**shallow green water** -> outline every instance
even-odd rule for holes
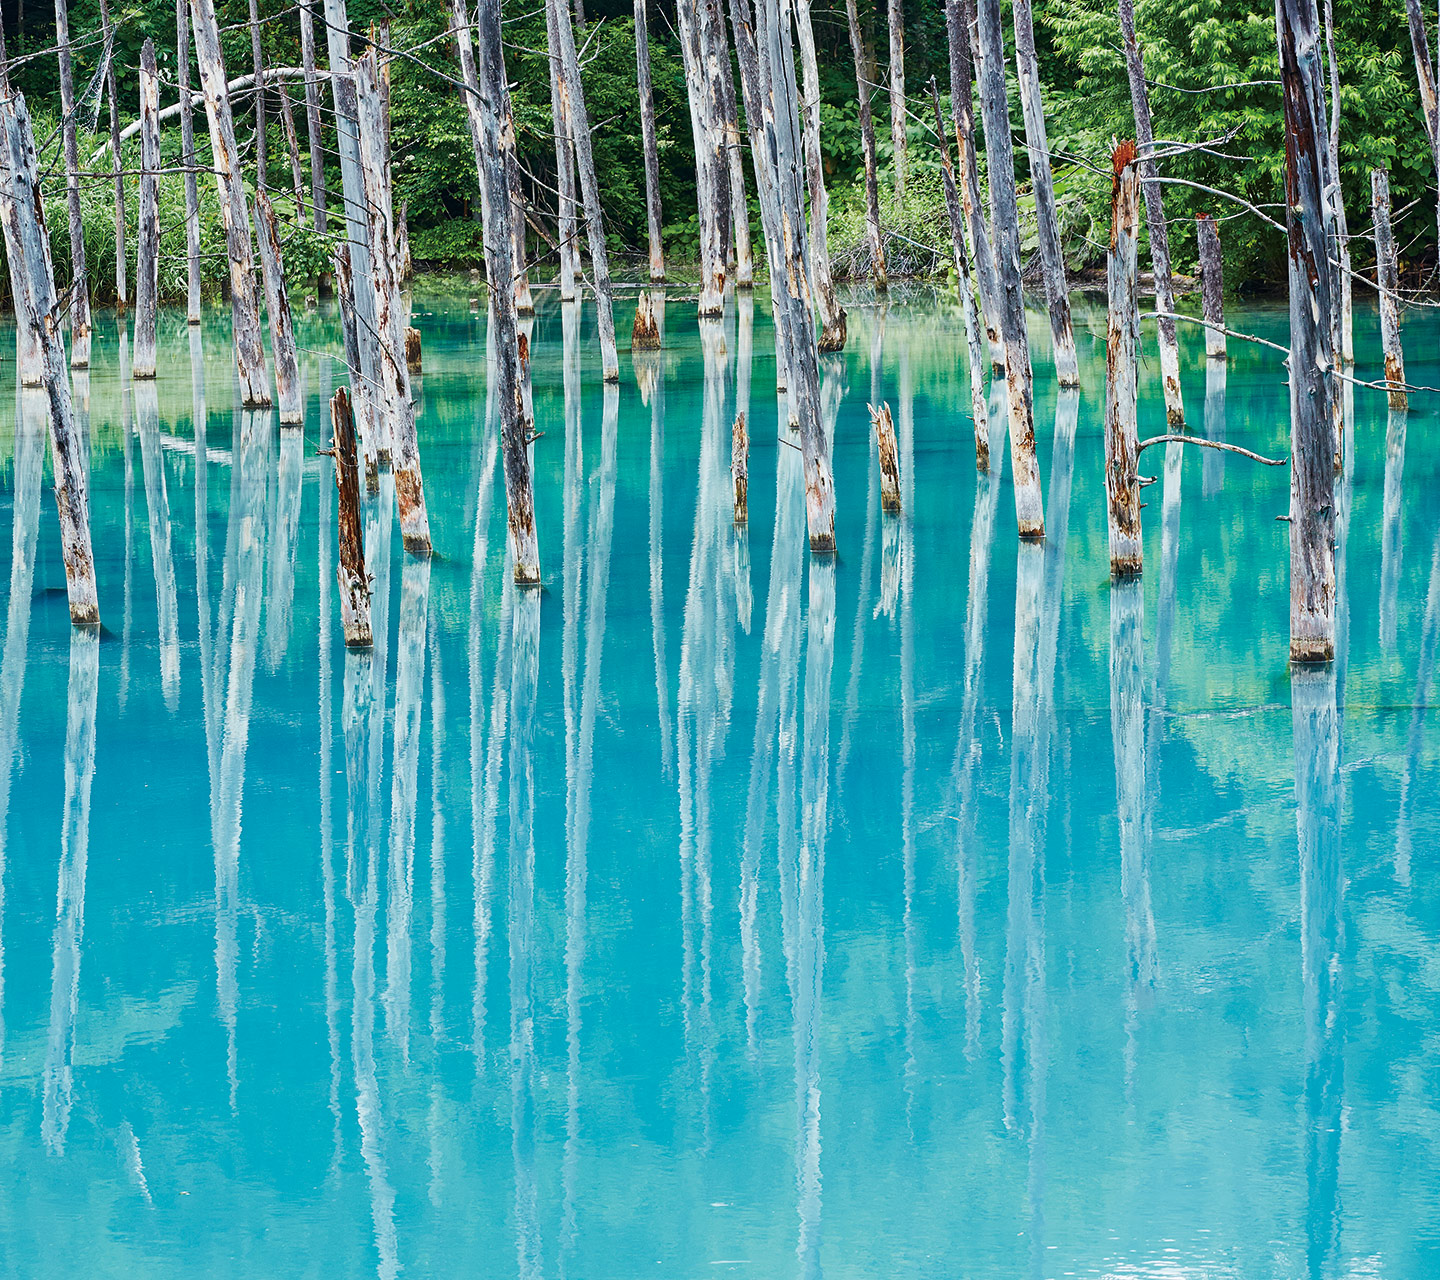
[[[340,644],[324,397],[342,378],[335,316],[300,317],[310,413],[302,436],[236,410],[225,316],[206,316],[200,415],[184,317],[163,318],[159,385],[131,388],[113,322],[101,319],[88,391],[94,533],[104,629],[97,642],[71,632],[36,409],[0,365],[5,521],[0,557],[8,614],[0,670],[3,987],[0,991],[0,1272],[6,1275],[425,1276],[1425,1276],[1440,1266],[1440,898],[1435,891],[1437,729],[1427,709],[1440,608],[1434,397],[1388,423],[1383,394],[1358,390],[1341,503],[1340,657],[1332,671],[1293,682],[1287,669],[1287,473],[1199,450],[1146,453],[1145,577],[1127,589],[1109,583],[1102,470],[1103,314],[1077,306],[1084,394],[1057,407],[1042,316],[1031,317],[1048,542],[1018,545],[1008,473],[976,477],[959,311],[927,292],[852,307],[849,350],[824,375],[834,425],[838,558],[807,556],[798,451],[779,441],[769,306],[728,320],[705,354],[689,302],[672,303],[657,381],[643,397],[628,356],[613,400],[601,393],[593,327],[543,295],[534,335],[536,499],[545,590],[518,597],[506,586],[503,492],[485,406],[484,320],[461,298],[419,294],[421,437],[436,559],[405,559],[388,506],[366,512],[380,643],[363,657]],[[1184,392],[1193,426],[1267,454],[1289,451],[1285,384],[1277,352],[1232,342],[1227,378],[1205,373],[1200,330],[1184,332]],[[882,519],[866,401],[896,410],[906,514]],[[750,412],[749,526],[733,530],[727,464],[737,395]],[[1435,385],[1438,322],[1420,312],[1406,328],[1411,380]],[[1164,430],[1151,329],[1140,434]],[[1282,310],[1234,307],[1232,324],[1283,342]],[[1360,312],[1360,375],[1379,376],[1375,314]]]

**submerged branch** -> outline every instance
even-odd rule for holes
[[[1152,446],[1164,443],[1187,444],[1237,453],[1265,465],[1277,467],[1287,465],[1289,458],[1273,459],[1269,458],[1234,444],[1209,440],[1199,437],[1180,434],[1166,434],[1145,439],[1139,443],[1137,454]]]

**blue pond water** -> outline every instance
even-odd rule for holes
[[[485,324],[464,296],[420,290],[414,305],[426,348],[419,420],[436,558],[405,558],[385,488],[365,511],[379,641],[370,655],[343,651],[334,578],[335,517],[323,402],[342,374],[334,314],[300,317],[309,413],[303,436],[237,410],[225,316],[207,314],[200,349],[177,315],[163,318],[159,384],[131,387],[116,325],[102,319],[87,388],[93,519],[104,629],[97,640],[69,628],[38,403],[23,394],[3,423],[6,625],[0,660],[0,1037],[0,1273],[9,1276],[1246,1276],[1425,1276],[1440,1268],[1440,902],[1436,887],[1438,727],[1428,710],[1440,611],[1435,397],[1392,419],[1380,393],[1357,389],[1340,503],[1339,657],[1331,670],[1292,678],[1287,668],[1287,472],[1196,449],[1146,452],[1145,576],[1125,588],[1109,582],[1102,470],[1103,315],[1078,305],[1084,394],[1057,405],[1042,317],[1032,323],[1047,543],[1018,544],[1008,468],[976,476],[959,311],[934,293],[852,301],[849,350],[824,371],[837,480],[838,557],[812,561],[805,547],[800,453],[779,438],[772,333],[763,297],[702,339],[689,301],[669,305],[665,354],[602,392],[592,323],[543,296],[534,332],[536,498],[545,589],[517,596],[507,584],[503,490],[485,400]],[[1227,373],[1207,372],[1197,328],[1184,333],[1184,393],[1193,426],[1266,454],[1288,453],[1286,391],[1277,352],[1233,342]],[[895,409],[905,514],[882,517],[866,400]],[[749,525],[733,527],[728,466],[736,400],[750,417]],[[1411,379],[1440,383],[1433,312],[1407,322]],[[1141,436],[1164,430],[1154,347],[1143,371]],[[1282,309],[1232,307],[1236,327],[1284,341]],[[1380,367],[1374,312],[1360,312],[1360,376]]]

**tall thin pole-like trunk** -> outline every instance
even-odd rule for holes
[[[560,295],[563,302],[577,299],[577,277],[580,272],[578,237],[578,207],[574,152],[571,137],[572,128],[566,98],[562,91],[563,70],[560,61],[556,6],[563,0],[546,0],[547,43],[553,126],[557,168],[557,226],[560,254]],[[653,106],[649,124],[653,133]],[[658,185],[658,159],[655,179]]]
[[[871,87],[869,79],[869,61],[860,24],[856,0],[846,0],[846,15],[857,84],[857,103],[865,178],[867,228],[871,246],[873,282],[877,290],[886,291],[888,284],[879,202],[876,149],[871,103]]]
[[[132,379],[154,379],[156,375],[156,335],[158,299],[159,241],[160,235],[158,197],[159,170],[161,163],[159,119],[159,85],[153,40],[147,39],[142,47],[139,80],[139,96],[141,128],[141,166],[138,211],[135,326],[132,365]]]
[[[311,175],[312,220],[315,230],[322,233],[327,229],[325,163],[321,114],[321,87],[317,68],[314,26],[315,11],[311,0],[303,0],[299,7],[302,67],[305,77],[306,125]]]
[[[1330,322],[1334,286],[1325,218],[1326,190],[1325,115],[1315,0],[1275,0],[1286,143],[1286,215],[1288,239],[1291,347],[1289,384],[1292,432],[1290,521],[1290,661],[1329,662],[1335,655],[1334,461],[1336,454],[1333,365]]]
[[[122,315],[128,304],[126,246],[126,226],[123,163],[121,158],[119,111],[113,55],[106,67],[106,93],[108,98],[115,213],[116,263],[115,281],[117,309]],[[100,0],[100,11],[103,37],[107,46],[111,44],[113,35],[107,0]]]
[[[256,189],[264,189],[267,184],[267,161],[264,65],[258,6],[258,0],[249,0],[249,26],[254,75],[256,138]]]
[[[292,186],[295,194],[297,214],[304,216],[306,200],[306,186],[292,104],[283,79],[277,78],[276,89],[279,100],[281,120],[291,167]]]
[[[1111,574],[1117,578],[1141,573],[1143,565],[1140,518],[1139,447],[1137,416],[1139,325],[1137,250],[1138,245],[1139,185],[1134,142],[1121,142],[1112,155],[1112,226],[1107,264],[1108,307],[1105,436],[1107,519]]]
[[[63,152],[65,167],[72,274],[72,298],[70,306],[72,368],[89,367],[91,340],[90,296],[85,254],[79,178],[80,168],[74,88],[71,58],[67,0],[55,0],[56,32],[61,99]]]
[[[823,353],[843,350],[847,337],[847,316],[836,295],[828,247],[828,196],[825,183],[820,114],[821,96],[817,55],[811,19],[810,0],[793,0],[796,33],[801,65],[803,93],[802,118],[808,196],[812,281],[821,328],[819,350]]]
[[[514,285],[517,314],[524,316],[533,315],[535,308],[529,281],[526,245],[526,229],[525,206],[515,133],[513,105],[507,82],[503,87],[501,103],[501,120],[506,142],[507,180],[512,208],[511,228],[514,265]],[[389,131],[387,122],[387,156]],[[387,175],[389,168],[387,157]]]
[[[897,200],[904,198],[907,156],[906,151],[906,133],[907,119],[904,62],[904,27],[903,0],[888,0],[889,71],[890,79],[889,89],[894,175],[894,189]]]
[[[374,433],[364,425],[374,421],[380,416],[370,403],[378,389],[363,374],[362,348],[356,304],[351,246],[343,243],[335,247],[332,258],[348,375],[351,388],[351,405],[358,431],[367,491],[372,494],[378,493],[378,448]],[[373,351],[373,335],[367,334],[366,340]]]
[[[1206,354],[1208,360],[1225,360],[1227,352],[1226,336],[1224,328],[1223,281],[1223,260],[1218,223],[1210,214],[1202,213],[1197,216],[1197,247],[1201,280],[1202,302],[1202,317],[1206,324]]]
[[[1331,253],[1339,267],[1339,336],[1338,349],[1341,361],[1346,366],[1354,366],[1353,328],[1353,294],[1348,229],[1341,178],[1339,146],[1339,132],[1341,109],[1339,70],[1335,36],[1333,0],[1324,0],[1324,20],[1331,98],[1328,136],[1332,202],[1336,245]]]
[[[1000,288],[1001,330],[1005,353],[1009,436],[1018,531],[1022,538],[1044,537],[1044,512],[1033,422],[1033,390],[1020,267],[1020,237],[1013,150],[1006,98],[1004,43],[999,0],[980,0],[978,8],[979,46],[983,53],[980,83],[998,277]]]
[[[734,250],[736,287],[749,290],[754,284],[754,267],[743,159],[743,147],[739,125],[738,105],[731,65],[731,54],[717,0],[712,0],[717,15],[712,19],[720,67],[723,96],[723,122],[730,203],[730,237]]]
[[[56,294],[38,177],[37,155],[29,116],[22,96],[13,93],[0,99],[0,218],[3,222],[18,323],[33,331],[41,350],[43,380],[49,402],[49,424],[54,483],[71,620],[75,626],[99,626],[99,615],[89,517],[86,444],[76,424],[61,332],[62,316]]]
[[[347,648],[367,648],[373,644],[369,581],[365,568],[363,537],[359,512],[359,469],[357,460],[356,433],[350,397],[342,386],[331,399],[332,451],[338,502],[337,538],[338,542],[337,584],[339,591],[343,631]]]
[[[260,329],[259,299],[256,285],[250,224],[213,0],[191,0],[195,45],[210,132],[214,168],[226,233],[229,265],[234,347],[244,407],[268,406],[271,402]]]
[[[711,47],[713,43],[708,17],[708,0],[677,0],[676,8],[696,159],[696,181],[701,279],[698,311],[701,317],[722,316],[726,277],[725,234],[729,211],[729,172],[725,149],[725,133],[722,102],[718,81],[718,58],[713,59],[715,75],[711,77]]]
[[[1072,325],[1068,289],[1044,111],[1030,0],[1014,0],[1013,9],[1017,74],[1029,157],[1032,190],[1034,195],[1041,266],[1054,348],[1054,361],[1058,382],[1061,388],[1079,387],[1078,359]]]
[[[1435,65],[1431,62],[1425,14],[1419,0],[1405,0],[1406,10],[1423,118],[1432,153],[1432,160],[1440,173],[1440,95],[1437,90]],[[1440,203],[1437,203],[1437,226],[1440,226]]]
[[[193,112],[190,87],[190,27],[187,8],[188,0],[176,0],[177,46],[177,71],[182,141],[181,160],[184,171],[186,248],[187,254],[187,319],[189,324],[199,324],[201,319],[200,231],[198,185],[195,157]]]
[[[1403,352],[1399,324],[1398,289],[1399,285],[1397,255],[1391,223],[1391,203],[1388,171],[1378,167],[1372,170],[1372,209],[1376,254],[1381,336],[1389,406],[1393,409],[1407,409],[1408,396],[1403,388],[1405,382]]]
[[[659,166],[648,40],[646,0],[634,0],[634,13],[638,87],[645,169],[650,282],[659,283],[665,280],[663,248],[661,237],[662,215],[659,187]],[[560,131],[557,125],[557,144]],[[554,82],[552,71],[552,94]]]
[[[303,424],[304,414],[295,337],[285,278],[277,218],[267,193],[260,191],[256,197],[257,237],[262,267],[270,327],[276,386],[279,400],[279,418],[282,426]]]
[[[1138,161],[1154,277],[1161,373],[1168,426],[1173,429],[1184,426],[1183,401],[1179,376],[1179,354],[1175,319],[1174,295],[1168,236],[1160,184],[1157,178],[1153,158],[1155,144],[1142,53],[1135,34],[1134,0],[1118,0],[1118,12],[1136,127]]]

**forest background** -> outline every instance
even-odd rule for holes
[[[1161,174],[1234,194],[1283,222],[1284,143],[1273,6],[1268,0],[1141,0],[1136,12],[1158,141],[1212,145],[1167,157]],[[477,179],[463,104],[450,79],[457,74],[447,4],[352,0],[348,15],[356,32],[389,16],[391,48],[413,52],[392,62],[392,146],[396,206],[406,205],[416,268],[463,269],[484,265]],[[1422,117],[1402,0],[1334,0],[1342,101],[1340,136],[1342,178],[1356,265],[1368,266],[1370,168],[1389,167],[1402,272],[1413,285],[1426,280],[1436,258],[1435,171]],[[1110,140],[1135,135],[1116,12],[1109,0],[1043,0],[1035,5],[1036,36],[1064,250],[1072,274],[1103,266],[1109,230]],[[948,113],[948,57],[942,0],[911,1],[904,14],[909,159],[903,200],[891,182],[886,10],[858,0],[870,58],[890,275],[944,275],[950,268],[950,237],[926,87],[935,75]],[[618,278],[645,274],[646,213],[632,9],[625,0],[586,0],[577,33],[609,242]],[[812,8],[822,83],[822,141],[830,200],[831,246],[837,278],[863,275],[865,227],[857,84],[843,6]],[[693,275],[698,254],[694,152],[673,0],[652,0],[648,10],[667,268],[673,280]],[[72,0],[69,9],[81,134],[85,236],[92,296],[100,304],[114,300],[114,200],[108,155],[89,159],[108,137],[99,0]],[[535,219],[553,237],[556,181],[543,6],[511,5],[504,25],[524,192]],[[54,11],[42,0],[5,0],[1,5],[12,83],[23,92],[35,118],[51,234],[65,226]],[[1194,214],[1221,216],[1228,289],[1257,292],[1284,286],[1283,233],[1233,202],[1188,186],[1166,186],[1166,208],[1177,270],[1195,271]],[[122,125],[138,114],[140,48],[148,36],[159,50],[162,108],[176,101],[175,6],[119,1],[111,6]],[[329,246],[296,211],[278,102],[272,88],[266,113],[269,186],[286,229],[287,274],[314,279],[327,266]],[[179,122],[163,129],[161,293],[183,299],[186,275]],[[293,3],[260,0],[266,67],[300,66],[299,17]],[[203,266],[207,289],[218,293],[225,275],[224,235],[214,182],[200,182]],[[217,6],[229,78],[253,71],[246,5],[229,0]],[[1027,269],[1038,264],[1013,58],[1007,67]],[[339,172],[329,109],[322,114],[328,190],[338,208]],[[241,152],[254,161],[254,97],[235,103]],[[124,147],[133,278],[137,138]],[[528,242],[536,280],[553,276],[557,258],[533,229]],[[302,151],[306,148],[303,85],[289,84]],[[753,242],[764,243],[747,153]],[[195,120],[198,163],[209,160],[203,109]],[[59,250],[54,263],[62,285],[68,279],[68,253]]]

